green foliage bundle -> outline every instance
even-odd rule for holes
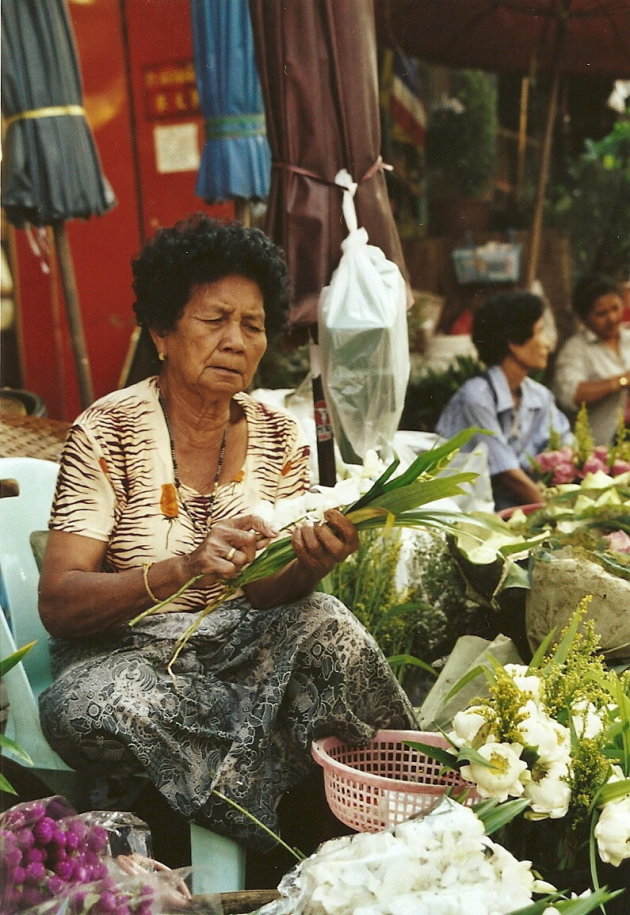
[[[610,134],[598,141],[586,140],[584,151],[569,170],[569,179],[566,184],[550,189],[548,207],[549,222],[570,238],[577,275],[595,272],[601,272],[622,280],[626,279],[630,268],[630,116],[617,122]]]
[[[322,586],[325,591],[335,595],[346,604],[374,637],[385,654],[389,656],[410,653],[414,621],[411,611],[415,609],[409,602],[409,590],[398,590],[396,583],[396,572],[400,558],[402,545],[402,535],[400,531],[392,531],[384,535],[377,531],[370,531],[362,536],[359,550],[344,562],[337,565],[327,577]]]
[[[496,161],[496,141],[498,126],[496,76],[480,70],[464,70],[453,71],[451,98],[446,99],[434,108],[429,119],[427,133],[427,160],[430,195],[435,198],[484,198],[491,191]]]

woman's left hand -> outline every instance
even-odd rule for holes
[[[305,524],[296,529],[292,535],[292,543],[296,556],[300,563],[319,578],[324,577],[335,565],[344,560],[359,548],[359,538],[355,525],[337,509],[332,509],[325,512],[326,523],[314,525]]]

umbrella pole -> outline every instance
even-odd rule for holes
[[[548,180],[550,159],[554,125],[557,113],[560,78],[560,66],[565,30],[563,20],[558,25],[558,31],[552,76],[550,96],[548,106],[541,156],[533,215],[529,257],[526,275],[526,288],[531,289],[537,273],[542,233],[544,198]]]
[[[251,227],[251,205],[248,199],[240,197],[234,199],[235,209],[235,220],[239,222],[246,227]]]
[[[63,289],[79,388],[81,405],[84,409],[93,402],[94,396],[89,363],[85,341],[77,291],[75,275],[65,222],[61,221],[53,224],[53,232]]]
[[[518,141],[516,183],[516,193],[515,193],[517,209],[521,209],[523,198],[523,192],[525,181],[525,164],[527,141],[527,129],[530,79],[529,76],[524,76],[521,81]]]

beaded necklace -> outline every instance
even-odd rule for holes
[[[223,465],[226,449],[228,428],[226,424],[223,430],[217,466],[211,493],[206,502],[205,512],[206,516],[204,528],[200,528],[194,514],[189,508],[183,498],[181,489],[182,489],[175,452],[174,438],[165,402],[161,390],[159,390],[158,397],[159,403],[163,413],[168,434],[173,468],[174,482],[179,502],[190,520],[194,528],[201,532],[205,535],[209,530],[211,525],[217,488]]]

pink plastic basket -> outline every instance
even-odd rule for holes
[[[376,832],[403,821],[415,814],[428,812],[442,794],[449,790],[456,796],[463,795],[464,803],[471,805],[479,801],[479,796],[472,785],[454,771],[443,771],[441,763],[406,745],[405,741],[415,741],[446,749],[450,746],[440,733],[411,731],[379,730],[369,745],[353,747],[334,737],[328,737],[312,742],[312,755],[316,762],[323,767],[326,796],[331,810],[339,820],[360,832]]]

